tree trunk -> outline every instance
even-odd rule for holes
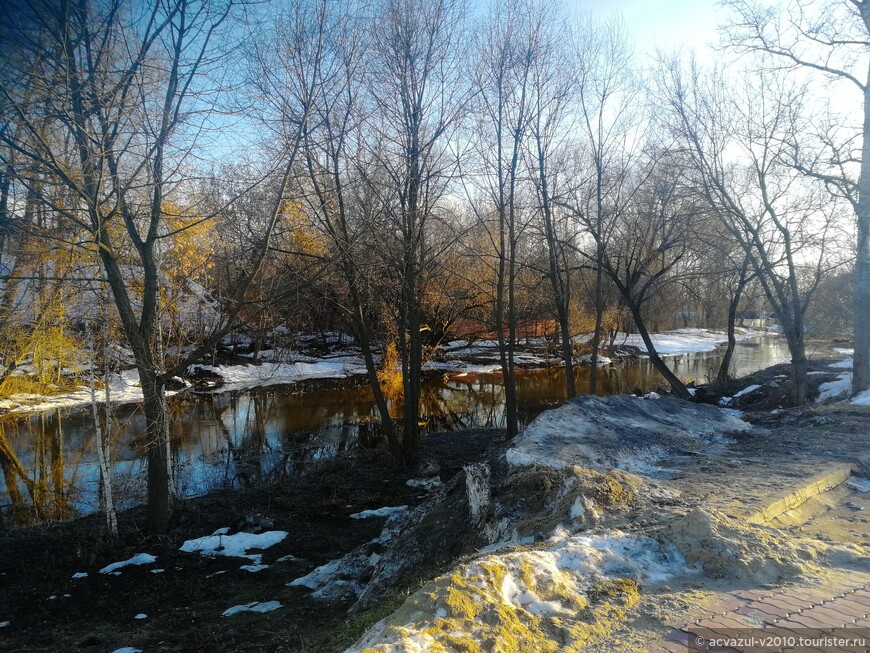
[[[859,195],[857,221],[857,255],[853,296],[854,314],[854,347],[852,392],[857,393],[870,388],[870,71],[868,71],[868,81],[864,89],[864,127],[862,149],[862,158],[858,185]]]
[[[795,345],[792,356],[793,385],[794,389],[793,396],[795,405],[799,406],[807,403],[808,385],[808,377],[807,360],[805,352],[805,345],[803,339],[799,339]]]
[[[171,514],[173,489],[172,482],[167,409],[164,389],[165,381],[152,370],[139,367],[140,383],[144,398],[144,411],[146,419],[146,452],[148,465],[147,478],[148,489],[147,528],[149,533],[156,534],[167,532]]]
[[[729,376],[730,367],[736,345],[736,337],[735,332],[736,320],[736,316],[742,294],[749,280],[748,275],[750,260],[747,256],[744,259],[736,287],[729,305],[727,323],[727,345],[717,376],[715,383],[715,387],[721,390],[726,386]]]
[[[680,398],[685,399],[691,399],[691,394],[681,380],[671,371],[658,354],[647,330],[639,309],[633,302],[629,302],[629,308],[633,316],[636,327],[645,344],[651,362],[654,367],[665,379],[669,384],[674,394]]]
[[[596,269],[595,292],[595,323],[592,342],[591,361],[589,376],[590,394],[594,396],[597,392],[597,381],[598,359],[599,349],[601,341],[601,336],[603,317],[603,293],[602,284],[603,280],[602,271],[602,263],[601,247],[599,243],[596,247]]]

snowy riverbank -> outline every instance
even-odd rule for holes
[[[260,353],[260,360],[257,364],[191,365],[189,373],[204,372],[216,380],[213,392],[241,391],[259,387],[285,385],[320,379],[344,379],[366,374],[365,365],[359,352],[349,348],[321,356],[313,356],[294,350],[267,350]],[[501,369],[497,343],[490,340],[456,340],[448,343],[435,352],[435,358],[424,363],[424,371],[449,373],[458,375],[499,373]],[[713,352],[726,340],[725,332],[702,329],[682,329],[652,335],[653,342],[661,356],[669,356]],[[74,391],[51,395],[18,394],[0,401],[0,410],[6,413],[28,413],[87,406],[92,402],[89,388],[84,385]],[[143,401],[137,370],[129,369],[111,377],[111,402],[121,404]],[[516,355],[517,366],[530,369],[561,365],[560,359],[547,356],[545,339],[526,340]],[[614,348],[646,352],[643,342],[638,334],[619,334],[614,341]],[[765,335],[763,332],[741,329],[737,335],[738,341]],[[97,393],[98,402],[104,401],[104,393],[101,388]],[[604,366],[612,361],[602,356],[598,362]],[[176,395],[179,391],[171,389],[166,396]],[[588,334],[579,337],[578,341],[589,340]]]

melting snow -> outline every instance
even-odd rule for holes
[[[689,353],[696,353],[713,351],[721,344],[727,340],[727,333],[694,328],[689,328],[655,334],[651,334],[651,339],[659,355],[675,355]],[[618,334],[615,342],[636,347],[645,352],[647,350],[642,338],[639,334]],[[746,330],[742,333],[735,334],[738,341],[763,335],[759,332]]]
[[[393,507],[386,507],[370,510],[366,510],[349,515],[353,519],[364,519],[374,517],[390,517],[394,515],[406,512],[409,506],[403,505],[399,506]]]
[[[847,481],[850,486],[857,490],[861,492],[870,493],[870,480],[853,476]]]
[[[275,610],[281,607],[281,603],[277,601],[269,601],[267,602],[252,602],[247,604],[237,605],[230,608],[223,612],[221,616],[229,616],[243,612],[254,612],[263,613]]]
[[[142,653],[142,650],[137,648],[131,647],[123,647],[111,652],[114,653]]]
[[[179,550],[186,552],[198,552],[204,555],[210,556],[223,555],[221,556],[248,558],[256,564],[260,564],[263,554],[247,554],[248,549],[266,549],[284,540],[288,533],[284,531],[267,531],[259,534],[241,532],[231,535],[213,535],[189,540],[183,543]]]
[[[114,573],[119,574],[116,570],[129,565],[135,566],[155,563],[157,557],[146,553],[139,553],[127,560],[119,562],[113,563],[99,570],[99,573],[106,574]]]
[[[815,402],[819,403],[848,394],[851,389],[851,373],[839,375],[838,380],[824,383],[819,386],[819,395]]]
[[[420,488],[431,491],[443,485],[439,477],[433,477],[432,478],[416,479],[409,479],[405,484],[407,487]]]
[[[144,613],[140,613],[136,615],[135,614],[134,619],[141,620],[147,619],[148,615]]]
[[[594,584],[604,578],[630,579],[642,584],[660,583],[677,574],[691,573],[679,551],[673,546],[664,546],[651,538],[614,531],[591,535],[571,535],[561,529],[539,549],[518,551],[484,556],[457,569],[464,582],[483,589],[481,596],[497,611],[521,609],[541,618],[557,617],[574,618],[578,602]],[[422,650],[413,648],[410,643],[420,641],[435,620],[449,613],[441,598],[436,600],[431,612],[414,612],[412,622],[390,621],[390,617],[376,625],[349,651],[357,652],[371,648],[388,651],[434,650],[439,642],[427,640]],[[461,588],[448,580],[447,591],[441,597]],[[481,579],[492,579],[493,588],[481,586]],[[418,591],[432,597],[432,584]],[[500,569],[497,577],[486,570],[494,567]],[[448,576],[434,583],[444,583]],[[471,635],[463,632],[454,635]]]
[[[753,392],[762,387],[758,384],[754,384],[746,387],[741,390],[732,396],[734,398],[738,398]]]
[[[80,579],[85,578],[89,575],[85,572],[78,572],[72,575],[72,579]]]
[[[242,565],[239,569],[254,573],[255,573],[265,569],[268,569],[270,565],[264,564],[257,564],[255,565]]]

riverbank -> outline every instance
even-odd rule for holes
[[[238,343],[228,339],[216,355],[218,362],[191,364],[184,378],[178,377],[166,392],[168,397],[196,391],[221,392],[237,392],[257,388],[294,385],[308,382],[361,379],[366,375],[365,364],[358,350],[347,346],[343,339],[333,337],[322,341],[310,338],[299,338],[293,348],[272,348],[251,353],[252,342]],[[458,376],[501,373],[500,359],[496,342],[489,340],[455,340],[429,352],[424,367],[424,373],[444,373]],[[0,400],[0,414],[22,414],[43,412],[51,410],[88,407],[92,402],[89,384],[83,379],[79,388],[44,394],[19,393]],[[728,340],[725,332],[691,328],[651,335],[660,355],[669,357],[711,352]],[[535,369],[563,366],[563,361],[554,352],[554,345],[543,338],[526,338],[519,343],[516,359],[518,369]],[[130,367],[112,376],[109,381],[111,402],[117,405],[142,402],[142,395],[137,371]],[[618,334],[611,345],[606,346],[598,364],[603,366],[619,360],[645,356],[646,349],[638,334]],[[738,328],[737,341],[769,335],[764,332]],[[105,402],[103,379],[98,378],[97,403]],[[576,342],[583,343],[590,339],[588,335],[577,337]],[[579,366],[590,363],[588,355],[578,361]]]
[[[543,414],[516,443],[503,444],[500,431],[455,432],[426,438],[421,469],[403,470],[393,467],[383,451],[361,449],[307,466],[299,476],[258,488],[218,492],[182,502],[168,537],[149,538],[142,536],[143,512],[137,509],[121,514],[123,535],[116,543],[103,538],[99,516],[0,534],[0,624],[0,648],[19,651],[92,650],[109,652],[128,645],[147,651],[342,651],[381,618],[394,613],[391,623],[402,625],[399,605],[423,583],[449,571],[462,554],[478,559],[486,536],[507,543],[509,548],[484,555],[512,555],[511,539],[539,563],[566,546],[598,588],[590,595],[588,583],[579,583],[571,600],[585,602],[576,626],[611,615],[604,630],[586,629],[590,644],[605,652],[611,637],[632,644],[622,650],[645,650],[640,643],[666,634],[673,619],[689,613],[694,601],[706,605],[736,587],[811,585],[831,577],[848,562],[852,574],[864,573],[849,546],[870,542],[862,512],[843,506],[845,500],[863,508],[866,496],[856,489],[835,501],[835,522],[812,533],[824,546],[808,542],[803,535],[731,525],[748,508],[831,465],[853,464],[858,485],[870,476],[866,454],[867,408],[842,402],[788,409],[770,408],[776,392],[784,390],[780,370],[774,367],[736,384],[741,388],[760,386],[736,398],[745,421],[717,409],[667,400],[659,412],[632,415],[624,407],[655,408],[661,400],[623,397],[595,401],[621,405],[612,423],[623,429],[630,427],[637,446],[620,435],[617,445],[582,425],[608,423],[606,403],[588,405],[595,420],[570,414],[571,405]],[[676,527],[697,508],[724,514],[707,532],[713,539],[724,537],[721,564],[749,555],[771,556],[757,538],[776,535],[778,550],[814,552],[811,560],[783,561],[776,573],[717,576],[710,570],[693,571],[691,532]],[[402,543],[392,532],[407,515],[401,532],[425,534],[426,564],[415,563],[398,583],[376,582]],[[240,532],[250,543],[265,532],[271,547],[238,552],[255,559],[181,551],[182,546],[225,528],[227,537]],[[606,569],[594,561],[616,540],[649,562],[627,576],[617,557]],[[582,448],[586,476],[574,482],[550,463]],[[562,453],[551,456],[541,439],[556,426]],[[99,573],[114,562],[149,559],[155,561]],[[375,585],[378,589],[349,616],[361,593]],[[511,615],[537,614],[520,600]],[[659,547],[681,544],[682,561]],[[494,570],[507,562],[494,556],[482,561]],[[545,608],[543,584],[530,587]],[[689,429],[679,442],[673,440],[676,425]],[[711,426],[697,431],[699,409]],[[486,491],[469,504],[472,488]],[[577,433],[575,445],[563,440],[566,433]],[[671,574],[656,584],[649,574]],[[831,546],[845,546],[833,561]],[[523,581],[521,558],[514,581]],[[222,616],[237,605],[248,610]],[[670,419],[661,432],[652,425]],[[462,565],[441,578],[453,578]],[[677,443],[678,456],[667,452]]]

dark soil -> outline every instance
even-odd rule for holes
[[[715,388],[709,385],[698,386],[695,396],[696,400],[717,405],[722,397],[732,397],[741,390],[752,385],[760,385],[760,388],[735,399],[727,406],[747,412],[768,412],[772,410],[785,409],[793,406],[793,392],[792,369],[790,364],[784,363],[763,369],[738,379],[731,379],[725,388]],[[837,359],[818,359],[808,361],[808,397],[811,402],[819,395],[819,386],[824,383],[836,380],[845,370],[830,367]]]
[[[362,449],[309,466],[301,476],[267,487],[222,491],[179,503],[169,534],[155,539],[144,534],[144,513],[140,508],[120,515],[121,536],[115,542],[106,538],[103,519],[98,516],[0,533],[0,622],[11,622],[0,630],[0,651],[92,651],[104,653],[129,645],[146,651],[339,651],[351,644],[372,623],[395,608],[402,595],[387,598],[384,603],[350,621],[346,614],[352,602],[321,602],[311,599],[306,588],[286,586],[288,582],[378,536],[384,519],[350,519],[351,513],[387,506],[420,504],[428,495],[422,490],[405,486],[406,479],[419,477],[420,469],[397,468],[383,451]],[[238,568],[248,560],[220,556],[212,558],[178,551],[184,540],[209,534],[221,527],[244,523],[246,517],[255,515],[273,520],[270,529],[289,532],[284,541],[264,551],[263,562],[273,566],[255,574]],[[482,460],[499,448],[505,433],[495,430],[474,430],[432,435],[424,441],[422,463],[446,482],[466,463]],[[144,551],[157,556],[156,564],[124,567],[120,576],[99,574],[98,569]],[[280,600],[282,608],[265,614],[244,613],[222,618],[223,611],[236,604]],[[420,568],[420,580],[436,575],[442,570]],[[273,562],[289,554],[299,559],[288,562]],[[87,578],[72,580],[76,572],[88,572]],[[149,615],[145,620],[133,619],[140,612]]]

